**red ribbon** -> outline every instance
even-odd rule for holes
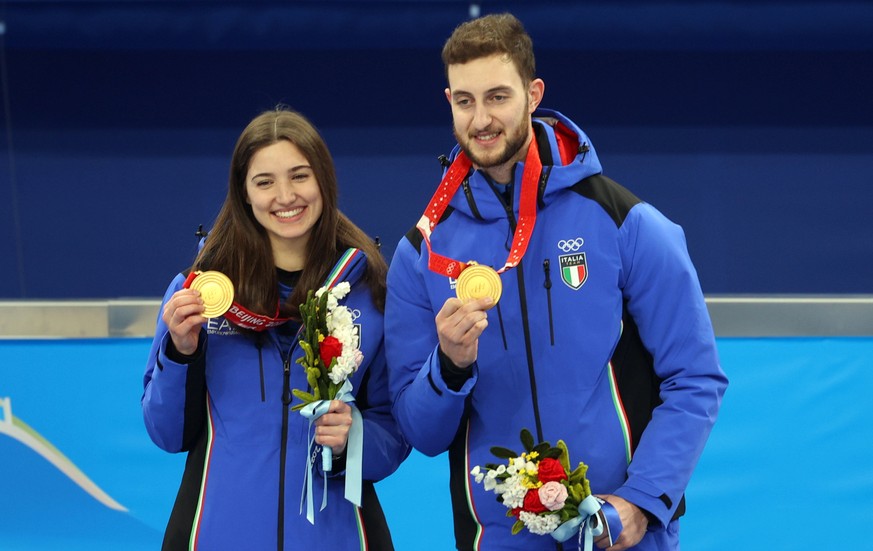
[[[454,195],[467,175],[473,163],[462,150],[448,169],[430,202],[416,226],[424,238],[429,254],[428,268],[434,272],[454,278],[458,277],[468,264],[434,252],[431,247],[430,236]],[[537,209],[538,182],[542,168],[535,137],[533,136],[526,156],[520,194],[519,217],[507,261],[496,273],[501,273],[518,265],[526,251],[535,225]]]

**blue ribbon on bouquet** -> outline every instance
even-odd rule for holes
[[[352,422],[349,432],[346,450],[345,498],[357,506],[361,506],[363,433],[363,420],[360,412],[353,403],[352,384],[346,379],[334,399],[349,403],[351,408]],[[312,427],[314,421],[329,411],[330,400],[320,400],[308,404],[300,410],[301,415],[310,420],[308,432],[310,434],[303,491],[301,498],[300,512],[302,513],[305,500],[306,506],[306,519],[314,525],[313,484],[313,476],[312,471],[317,455],[315,451],[315,437]],[[327,473],[332,470],[332,458],[333,450],[325,445],[322,449],[323,495],[320,510],[324,510],[327,504]]]
[[[558,526],[551,534],[553,538],[560,542],[565,542],[578,533],[580,549],[584,544],[584,551],[592,551],[594,537],[599,536],[605,532],[609,540],[609,546],[613,545],[623,528],[618,512],[611,504],[590,494],[581,502],[577,508],[580,516],[574,518]]]

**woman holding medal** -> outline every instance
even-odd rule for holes
[[[336,550],[393,549],[390,535],[372,483],[392,474],[410,451],[390,413],[383,343],[383,319],[386,265],[373,241],[337,209],[337,183],[331,156],[318,131],[299,113],[281,109],[261,113],[243,131],[232,154],[227,197],[191,269],[175,277],[166,292],[146,368],[142,404],[146,427],[155,444],[169,452],[188,452],[185,470],[164,538],[163,549],[296,549],[317,545]],[[301,324],[299,308],[310,290],[341,282],[351,284],[343,303],[352,311],[363,361],[350,378],[355,406],[334,399],[312,428],[315,444],[330,448],[334,459],[331,471],[313,476],[310,492],[327,502],[312,523],[301,512],[305,469],[310,469],[310,423],[294,411],[290,389],[307,389],[297,332]],[[363,427],[361,507],[344,499],[343,487],[353,407],[359,409]]]
[[[599,549],[678,550],[679,517],[684,511],[683,493],[715,420],[727,381],[718,361],[712,327],[681,228],[605,175],[589,139],[573,121],[556,111],[540,108],[546,85],[536,76],[532,42],[519,21],[507,13],[467,21],[456,28],[442,50],[457,145],[446,160],[442,181],[415,228],[398,245],[389,271],[386,313],[386,342],[394,414],[410,443],[429,456],[448,451],[457,550],[561,550],[560,536],[538,535],[526,530],[513,534],[514,516],[545,509],[518,509],[512,513],[469,473],[472,467],[498,462],[490,450],[495,446],[515,448],[521,429],[529,429],[536,442],[563,442],[586,464],[591,490],[606,502],[598,506],[617,522],[593,542]],[[567,63],[574,70],[584,70],[584,63]]]

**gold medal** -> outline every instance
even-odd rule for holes
[[[205,307],[203,316],[207,318],[215,318],[224,314],[230,307],[233,301],[234,295],[234,288],[232,283],[228,277],[222,273],[217,271],[205,271],[198,274],[190,284],[190,288],[199,291]]]
[[[470,262],[466,268],[462,271],[457,279],[456,289],[457,297],[464,302],[488,296],[492,297],[493,301],[492,306],[498,302],[502,293],[502,283],[499,275],[493,268]]]

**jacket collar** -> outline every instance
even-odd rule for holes
[[[573,122],[558,111],[539,109],[533,115],[533,130],[538,143],[543,170],[548,175],[544,188],[539,190],[539,201],[540,208],[550,203],[556,194],[574,185],[583,179],[603,171],[593,146],[585,133]],[[467,189],[462,186],[451,200],[450,206],[468,215],[487,220],[506,218],[507,214],[500,199],[490,185],[484,173],[474,169],[468,178]],[[514,168],[514,178],[512,207],[517,217],[524,162],[518,162]],[[456,145],[450,156],[451,161],[460,153],[460,146]]]

